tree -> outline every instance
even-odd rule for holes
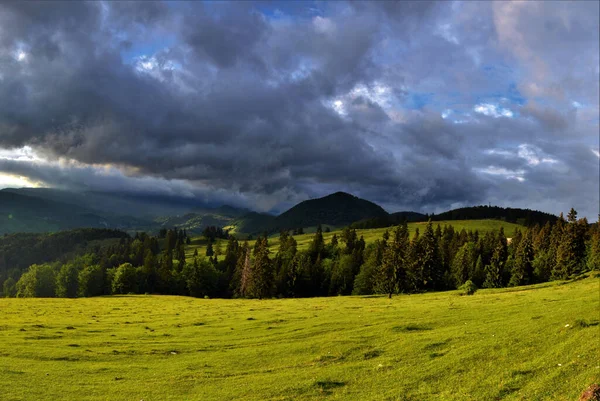
[[[587,266],[589,270],[600,270],[600,215],[599,217],[599,221],[596,225],[595,229],[591,237],[590,242],[589,250],[587,256]]]
[[[357,295],[366,295],[373,294],[375,290],[375,276],[381,266],[383,256],[387,246],[387,239],[389,235],[387,237],[384,235],[382,240],[377,240],[365,248],[365,262],[361,265],[359,273],[355,277],[352,294]]]
[[[104,278],[104,269],[99,265],[90,265],[82,267],[84,268],[78,273],[78,296],[87,297],[103,295],[105,287]]]
[[[420,238],[421,243],[420,246],[421,256],[420,254],[419,269],[421,278],[422,278],[424,287],[428,289],[441,289],[444,274],[440,261],[438,245],[431,220],[430,220],[427,225],[423,234]]]
[[[475,254],[474,250],[475,246],[472,242],[467,242],[460,248],[454,257],[451,267],[451,272],[455,287],[457,288],[463,285],[468,280],[472,278],[471,273],[473,271],[473,267],[475,263],[474,258]]]
[[[17,297],[55,297],[55,270],[53,266],[48,264],[35,265],[35,264],[29,267],[28,271],[23,274],[16,284],[17,288]]]
[[[585,257],[585,233],[587,222],[583,223],[576,222],[577,212],[572,208],[568,215],[568,223],[563,227],[561,239],[556,250],[556,258],[554,267],[552,271],[552,278],[562,280],[566,279],[572,274],[577,273],[581,270]]]
[[[321,225],[319,224],[309,248],[309,252],[313,263],[320,257],[324,256],[325,243],[323,238],[323,234]]]
[[[17,289],[16,282],[11,276],[4,281],[3,286],[3,293],[4,297],[15,297],[17,293]]]
[[[510,282],[509,283],[510,286],[529,285],[533,280],[533,264],[534,258],[533,243],[529,229],[521,239],[517,248],[516,248]]]
[[[139,283],[139,288],[140,292],[145,292],[151,293],[155,291],[156,283],[157,279],[156,258],[150,249],[148,249],[145,254],[138,279]]]
[[[408,251],[409,237],[408,229],[405,222],[395,228],[392,235],[393,239],[385,248],[383,254],[381,263],[375,274],[375,289],[377,292],[387,294],[390,299],[398,289],[407,290],[406,284],[407,270],[406,256]]]
[[[271,261],[269,258],[268,242],[266,237],[263,237],[257,240],[258,246],[256,249],[254,264],[251,270],[250,285],[247,292],[247,296],[258,298],[260,299],[270,297],[273,289],[273,280],[274,278]]]
[[[503,244],[502,240],[499,240],[497,245],[491,258],[490,265],[486,266],[486,277],[485,281],[483,285],[486,288],[497,288],[502,287],[502,282],[503,268],[507,258],[505,245]]]
[[[185,269],[186,285],[190,295],[196,297],[214,296],[216,290],[219,277],[219,273],[215,268],[213,264],[205,260],[200,261],[196,260],[190,265],[186,265]]]
[[[135,292],[136,288],[136,269],[129,263],[124,263],[119,266],[115,271],[112,280],[112,293],[117,294],[126,294],[131,292]]]
[[[354,281],[354,259],[352,255],[347,254],[343,254],[332,266],[330,286],[329,287],[329,295],[348,295],[352,293],[352,288]]]
[[[207,257],[211,257],[215,254],[214,253],[213,247],[212,240],[209,240],[208,243],[207,248],[205,253]]]
[[[251,266],[250,253],[249,246],[246,240],[240,250],[236,265],[235,271],[230,284],[230,288],[233,293],[235,297],[241,297],[245,296],[246,290],[249,284],[249,279]]]
[[[72,263],[67,263],[62,266],[56,277],[56,296],[66,298],[75,298],[78,293],[78,278],[79,272],[76,266]]]

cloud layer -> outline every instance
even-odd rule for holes
[[[598,2],[358,2],[226,3],[130,2],[46,2],[0,4],[0,172],[47,185],[80,189],[147,192],[220,199],[262,210],[278,210],[304,199],[343,189],[380,203],[391,211],[407,209],[432,212],[464,205],[486,203],[535,208],[555,213],[574,207],[593,221],[597,218],[599,197],[598,114],[599,83]]]

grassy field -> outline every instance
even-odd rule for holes
[[[0,299],[0,400],[23,400],[351,400],[575,400],[584,388],[600,379],[599,279],[588,278],[564,284],[554,283],[515,289],[481,290],[472,296],[460,296],[455,292],[399,296],[389,300],[384,297],[347,297],[271,300],[215,300],[162,296],[131,296],[82,299]]]
[[[512,237],[516,228],[520,227],[519,225],[496,220],[456,220],[454,221],[446,221],[434,222],[434,228],[439,224],[442,228],[446,225],[452,225],[457,232],[463,229],[473,231],[478,230],[480,234],[503,227],[507,237]],[[366,243],[368,244],[382,238],[383,233],[387,230],[392,230],[392,228],[379,228],[375,229],[368,229],[356,230],[359,237],[363,236]],[[197,237],[192,241],[192,245],[186,247],[186,255],[190,259],[197,248],[199,255],[203,256],[206,252],[207,241],[202,237]],[[314,233],[293,236],[298,243],[298,250],[307,250],[313,239]],[[407,225],[412,236],[418,227],[421,233],[422,233],[428,223],[422,222],[410,223]],[[279,235],[274,235],[269,238],[270,250],[273,254],[276,253],[279,247]],[[326,242],[330,241],[334,234],[340,236],[341,230],[324,233],[324,238]],[[227,240],[217,240],[224,252]],[[249,241],[250,246],[253,247],[254,241]]]

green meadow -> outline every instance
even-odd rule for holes
[[[118,296],[72,299],[0,299],[0,397],[3,401],[22,400],[319,400],[576,400],[585,387],[600,380],[599,279],[590,277],[575,281],[547,283],[535,286],[478,291],[472,296],[459,296],[458,291],[396,296],[390,300],[385,297],[342,297],[299,299],[246,300],[220,300],[167,296]]]
[[[498,220],[454,220],[452,221],[445,221],[433,222],[435,228],[439,224],[442,228],[446,225],[453,226],[455,231],[461,231],[462,229],[474,231],[477,230],[481,234],[491,231],[499,230],[502,226],[507,237],[512,237],[517,228],[524,228],[519,225]],[[366,229],[360,229],[356,230],[358,237],[362,236],[367,244],[371,243],[378,239],[381,239],[383,234],[386,230],[392,231],[393,227],[386,228]],[[201,257],[206,254],[207,240],[203,237],[197,237],[192,242],[191,246],[186,246],[186,256],[191,261],[192,256],[196,249]],[[307,250],[313,240],[315,227],[309,233],[298,235],[293,235],[296,241],[298,250]],[[427,224],[426,222],[407,223],[411,237],[418,228],[422,234]],[[274,235],[269,238],[269,248],[272,253],[276,253],[279,248],[279,235]],[[341,229],[323,233],[323,236],[326,242],[330,242],[334,234],[340,237],[341,233]],[[220,246],[224,252],[226,246],[227,240],[217,239],[215,246]],[[252,247],[255,241],[250,240],[248,244]]]

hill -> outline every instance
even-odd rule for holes
[[[146,228],[149,223],[133,217],[127,216],[103,215],[99,211],[68,203],[24,195],[9,191],[0,191],[0,234],[20,232],[52,232],[69,229],[86,227],[91,228],[101,228],[130,229],[134,227]]]
[[[454,227],[455,231],[473,231],[477,230],[481,234],[503,228],[506,236],[510,238],[514,235],[515,229],[524,227],[515,224],[497,220],[462,220],[458,221],[436,221],[434,226],[440,225],[442,228],[446,225],[450,225]],[[384,232],[390,228],[384,227],[383,228],[361,229],[356,230],[358,238],[362,236],[367,245],[382,238]],[[192,240],[192,244],[186,248],[186,255],[190,262],[192,261],[192,255],[197,248],[199,255],[205,255],[206,251],[207,241],[205,238],[197,237]],[[307,233],[293,236],[297,243],[297,250],[307,250],[314,237],[314,233]],[[273,255],[279,250],[279,234],[272,234],[269,238],[269,249]],[[411,236],[419,229],[422,234],[427,222],[413,222],[408,224],[408,228]],[[341,230],[335,230],[323,233],[323,237],[326,243],[329,243],[334,235],[341,238]],[[224,250],[226,246],[226,240],[218,240]],[[249,240],[249,244],[251,248],[254,246],[255,240]]]
[[[379,228],[388,227],[400,224],[405,221],[408,223],[413,222],[423,222],[428,220],[427,215],[415,212],[404,211],[390,214],[386,216],[366,219],[354,222],[349,226],[352,228],[358,229]]]
[[[430,216],[432,220],[462,220],[485,219],[492,219],[501,220],[526,226],[532,226],[536,224],[543,225],[547,222],[555,223],[558,219],[557,216],[547,213],[528,209],[512,208],[505,208],[494,206],[476,206],[474,207],[468,207],[451,210],[437,215]]]
[[[197,299],[178,296],[128,296],[70,299],[0,299],[0,342],[2,346],[0,392],[5,400],[188,400],[384,400],[519,400],[560,401],[575,400],[586,387],[600,379],[598,367],[598,278],[497,290],[480,290],[472,296],[460,296],[455,292],[402,295],[389,300],[384,297],[342,297],[298,299],[232,300]]]
[[[348,225],[354,222],[368,218],[379,218],[388,216],[388,213],[382,208],[374,203],[343,192],[338,192],[321,198],[303,201],[275,218],[271,223],[267,225],[268,231],[275,232],[284,229],[292,229],[296,228],[316,226],[320,224],[340,227]]]
[[[0,282],[5,281],[7,270],[23,270],[33,264],[38,264],[60,260],[68,260],[74,256],[90,251],[97,245],[104,244],[108,241],[116,241],[129,236],[124,232],[116,230],[85,228],[47,234],[37,233],[26,233],[6,234],[0,237]]]

